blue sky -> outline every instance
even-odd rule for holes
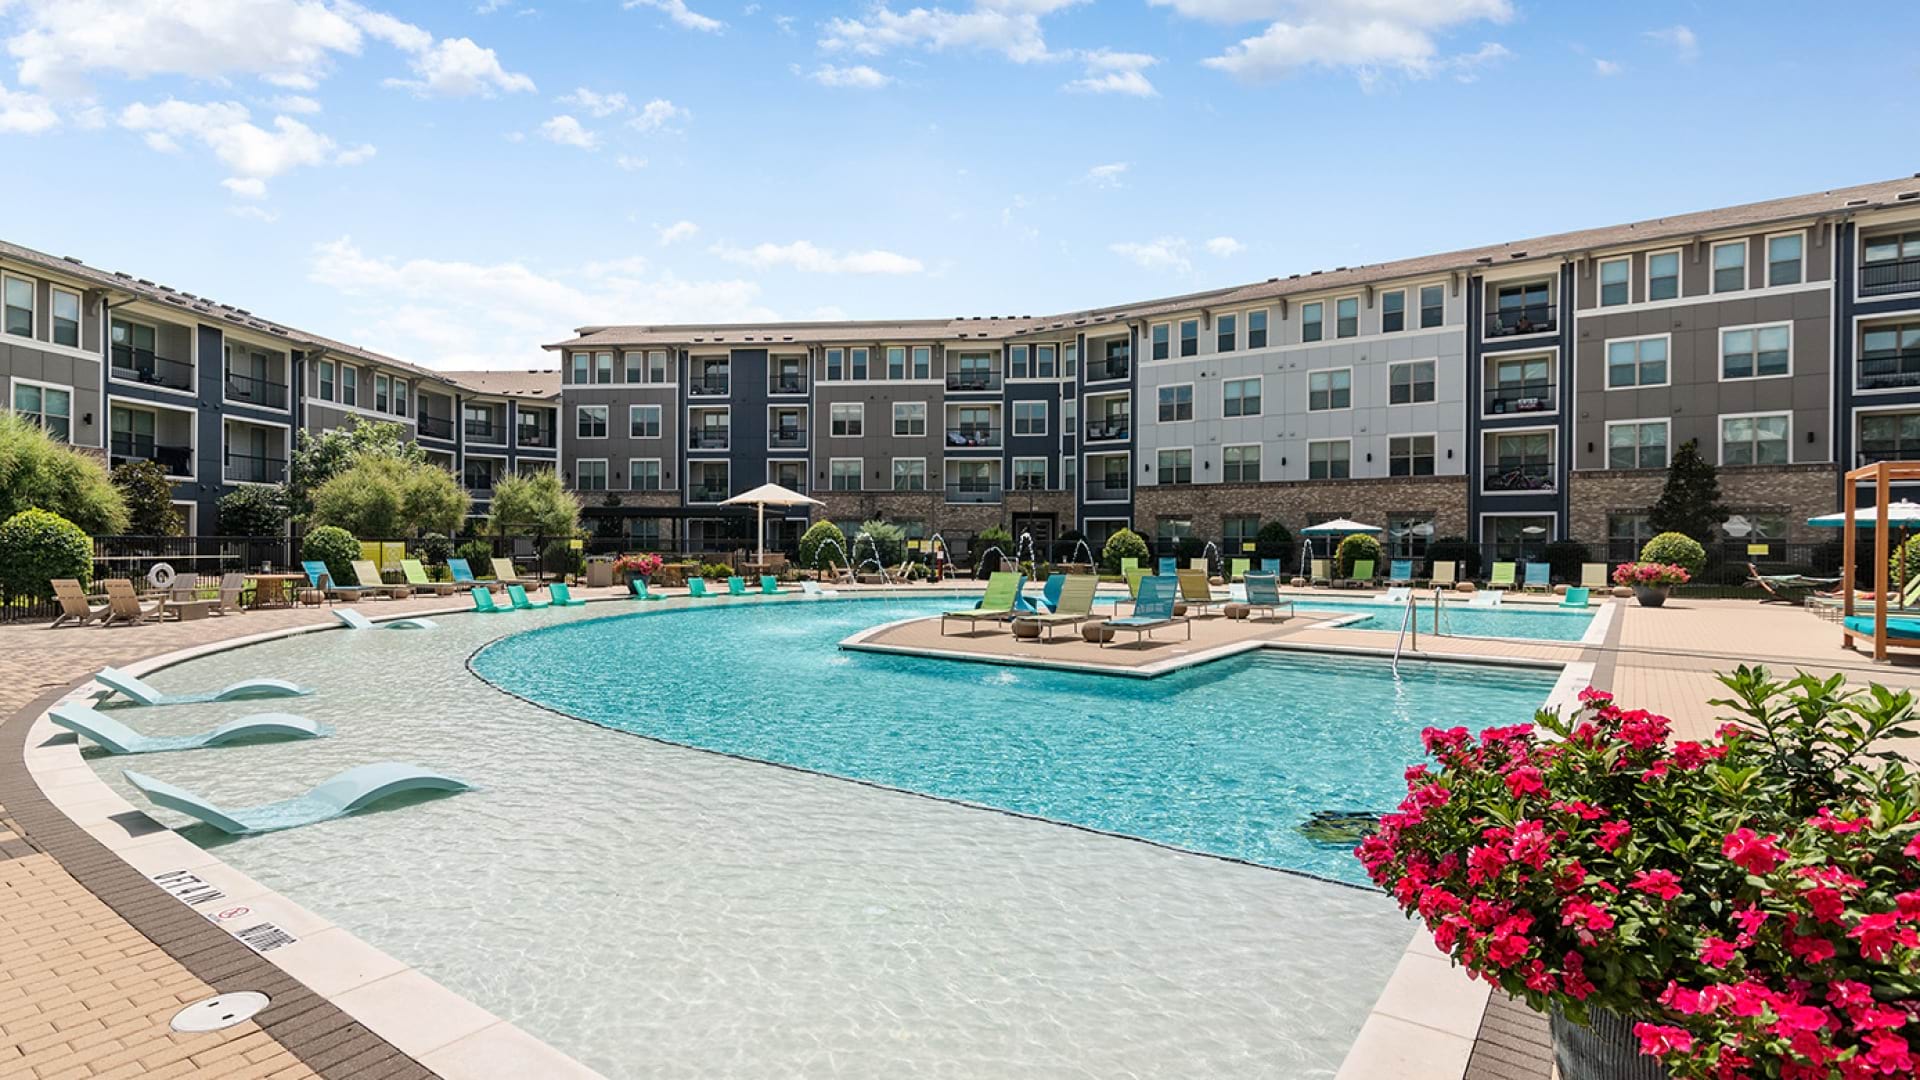
[[[172,285],[429,366],[543,367],[540,349],[582,323],[1047,313],[1887,178],[1920,170],[1911,105],[1920,95],[1920,48],[1899,44],[1868,65],[1864,42],[1913,42],[1920,16],[1910,4],[1848,4],[1844,22],[1821,23],[1802,4],[1573,4],[1523,0],[971,0],[793,3],[776,0],[366,0],[0,0],[0,186],[11,209],[6,238]]]

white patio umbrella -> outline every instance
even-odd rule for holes
[[[757,521],[756,562],[765,563],[764,540],[764,520],[765,510],[768,506],[785,507],[808,505],[824,505],[819,501],[777,484],[769,483],[725,500],[719,505],[755,505],[758,510]]]
[[[1888,502],[1886,509],[1889,524],[1905,528],[1920,524],[1920,504],[1907,500]],[[1806,519],[1809,526],[1828,528],[1843,528],[1846,523],[1846,514],[1842,511]],[[1877,521],[1878,507],[1869,506],[1857,508],[1854,517],[1856,523],[1871,525]]]
[[[1383,532],[1382,528],[1353,521],[1349,519],[1339,518],[1301,529],[1302,535],[1313,536],[1343,536],[1359,533],[1373,534]]]

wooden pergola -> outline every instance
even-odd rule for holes
[[[1874,612],[1873,657],[1877,662],[1887,660],[1889,647],[1920,648],[1920,639],[1890,639],[1887,630],[1888,602],[1894,588],[1904,589],[1906,582],[1891,583],[1888,507],[1894,482],[1920,483],[1920,461],[1883,461],[1852,469],[1845,474],[1844,498],[1842,605],[1843,646],[1852,650],[1857,633],[1847,623],[1855,616],[1857,563],[1857,526],[1858,494],[1862,485],[1871,482],[1874,487],[1874,559],[1877,567],[1873,597]]]

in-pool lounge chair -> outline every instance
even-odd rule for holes
[[[1179,623],[1186,624],[1188,640],[1191,640],[1191,620],[1183,616],[1175,616],[1173,611],[1179,584],[1177,578],[1161,576],[1143,578],[1132,614],[1124,618],[1107,619],[1102,625],[1118,632],[1132,632],[1136,634],[1136,647],[1143,636],[1150,636],[1153,630]],[[1104,648],[1106,644],[1104,640],[1099,644]]]
[[[564,607],[585,606],[587,601],[573,597],[569,586],[563,582],[557,581],[550,584],[548,588],[551,605]]]
[[[1488,582],[1488,587],[1495,589],[1512,589],[1516,587],[1516,562],[1494,562],[1492,569],[1492,574]]]
[[[538,589],[543,583],[537,578],[531,578],[520,575],[514,568],[509,558],[494,557],[490,561],[495,580],[507,585],[519,584],[524,587]]]
[[[1603,591],[1608,589],[1607,568],[1605,563],[1589,563],[1582,563],[1580,586],[1592,590],[1598,589]]]
[[[449,559],[447,565],[455,583],[467,587],[477,586],[485,588],[489,593],[505,591],[505,583],[494,581],[481,581],[474,576],[467,560],[458,557]]]
[[[1383,593],[1378,595],[1374,598],[1375,602],[1384,604],[1406,606],[1413,589],[1409,586],[1391,586]]]
[[[745,596],[750,595],[745,586],[744,578],[735,574],[727,579],[728,591],[728,596]]]
[[[708,590],[706,579],[699,577],[688,578],[687,584],[689,598],[709,598],[719,595]]]
[[[355,560],[351,562],[358,586],[363,591],[393,599],[405,598],[411,594],[410,587],[403,585],[389,585],[384,583],[380,571],[371,560]]]
[[[347,627],[354,630],[364,630],[380,628],[395,630],[430,630],[438,626],[432,620],[420,617],[413,617],[390,620],[377,624],[352,608],[336,607],[332,610],[336,618]]]
[[[408,586],[416,592],[430,592],[437,596],[445,596],[452,595],[460,589],[461,585],[455,581],[437,582],[432,580],[418,559],[406,559],[401,562],[402,573]]]
[[[52,579],[51,584],[61,611],[48,628],[56,628],[68,624],[83,626],[98,619],[104,619],[110,611],[110,604],[104,602],[97,604],[92,603],[84,588],[77,579]]]
[[[1564,595],[1560,606],[1568,608],[1579,608],[1583,609],[1589,606],[1591,592],[1589,588],[1584,586],[1570,586]]]
[[[533,601],[528,598],[525,588],[518,584],[508,585],[508,594],[513,610],[536,610],[550,607],[551,601]]]
[[[1055,601],[1048,611],[1017,615],[1014,623],[1031,623],[1042,628],[1048,641],[1053,640],[1055,629],[1061,626],[1076,626],[1091,617],[1093,601],[1098,584],[1097,575],[1064,575]]]
[[[1212,614],[1211,610],[1212,606],[1222,602],[1213,596],[1210,584],[1204,571],[1197,570],[1180,571],[1173,579],[1177,582],[1178,600],[1185,603],[1191,608],[1196,606],[1201,614]]]
[[[511,608],[500,607],[495,601],[492,592],[483,585],[475,584],[470,590],[474,613],[499,613],[510,611]]]
[[[260,678],[243,680],[214,691],[174,695],[164,694],[137,677],[112,667],[106,667],[95,674],[92,680],[142,706],[160,706],[303,696],[311,695],[313,691],[280,679]]]
[[[946,626],[949,620],[968,622],[970,634],[980,622],[1003,623],[1012,618],[1015,613],[1014,607],[1023,579],[1022,575],[1008,571],[996,571],[990,575],[985,592],[978,606],[974,608],[942,612],[940,626],[942,637],[946,634]]]
[[[141,754],[213,747],[244,740],[263,739],[304,739],[324,737],[332,733],[330,728],[300,716],[282,713],[255,714],[226,722],[208,732],[169,736],[147,736],[135,731],[111,717],[85,705],[69,702],[54,707],[49,713],[50,722],[97,744],[113,754]]]
[[[105,579],[101,584],[108,597],[108,611],[100,625],[107,626],[117,624],[137,624],[162,621],[168,604],[164,594],[150,602],[141,602],[129,579]]]
[[[641,578],[636,577],[629,579],[630,598],[643,601],[662,601],[668,598],[663,595],[652,594],[649,590],[647,581]]]
[[[1467,606],[1471,608],[1497,608],[1502,606],[1505,591],[1491,590],[1476,592],[1469,598]]]
[[[817,581],[809,580],[803,580],[800,584],[803,595],[819,597],[832,597],[840,595],[837,590],[823,589]]]
[[[1414,561],[1410,559],[1396,559],[1391,561],[1387,582],[1388,586],[1410,586],[1414,580]]]
[[[1452,588],[1456,582],[1457,562],[1447,561],[1434,563],[1431,575],[1431,584],[1438,588]]]
[[[459,792],[470,788],[464,781],[416,766],[394,761],[357,766],[331,777],[299,797],[249,808],[228,810],[183,789],[131,770],[124,770],[125,778],[157,805],[195,818],[231,835],[247,835],[307,825],[352,813],[389,797],[410,792]]]
[[[1279,576],[1271,574],[1256,574],[1246,577],[1246,602],[1250,617],[1264,611],[1268,617],[1280,618],[1280,609],[1284,607],[1289,618],[1294,614],[1293,601],[1279,595]]]
[[[780,595],[784,592],[779,586],[777,577],[773,575],[760,575],[760,593],[764,595]]]
[[[1524,564],[1523,589],[1527,591],[1539,590],[1545,592],[1551,592],[1551,565],[1543,562],[1529,562]]]

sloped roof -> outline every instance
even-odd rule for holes
[[[557,369],[531,369],[527,370],[452,370],[434,372],[441,378],[471,392],[514,397],[558,397],[561,385],[561,372]]]

